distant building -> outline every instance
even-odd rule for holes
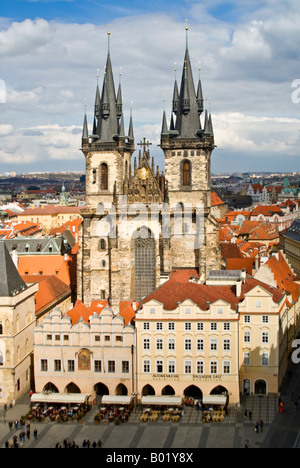
[[[281,245],[288,260],[295,272],[300,276],[300,219],[294,221],[290,228],[281,234],[280,239],[281,237]]]

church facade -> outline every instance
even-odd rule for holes
[[[196,268],[203,283],[211,269],[218,269],[220,265],[219,236],[218,223],[211,214],[211,156],[215,146],[211,115],[204,111],[202,88],[200,77],[196,91],[187,44],[180,87],[175,79],[171,121],[169,127],[164,111],[161,135],[161,146],[165,159],[165,174],[160,173],[150,155],[149,142],[145,139],[141,143],[138,157],[133,158],[135,147],[132,113],[128,132],[125,133],[121,84],[116,93],[109,46],[102,92],[97,84],[94,114],[93,134],[89,134],[87,119],[85,115],[82,139],[82,148],[86,161],[86,208],[82,211],[83,221],[81,230],[78,266],[78,298],[88,305],[93,300],[108,299],[113,307],[117,307],[120,300],[130,299],[140,301],[160,286],[174,268]]]

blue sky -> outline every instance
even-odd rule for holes
[[[292,82],[300,78],[300,0],[182,0],[122,1],[80,0],[58,1],[12,0],[2,2],[0,14],[0,171],[66,170],[71,167],[77,170],[84,170],[84,159],[79,149],[85,99],[90,127],[92,123],[96,81],[96,68],[100,69],[100,80],[102,84],[107,48],[107,24],[111,25],[111,50],[116,84],[121,66],[125,120],[127,126],[132,101],[136,142],[145,136],[153,142],[152,153],[163,168],[163,154],[158,148],[164,99],[167,112],[170,116],[174,77],[174,61],[180,75],[182,70],[185,44],[185,18],[189,21],[189,45],[195,81],[198,77],[198,64],[201,60],[202,85],[207,102],[211,102],[217,149],[213,152],[213,172],[235,171],[300,171],[299,154],[300,133],[299,104],[292,102]],[[1,83],[6,85],[6,102],[1,104]]]

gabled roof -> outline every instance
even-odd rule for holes
[[[49,308],[59,304],[63,300],[71,295],[71,288],[62,281],[56,276],[41,276],[30,275],[26,276],[23,276],[23,280],[27,283],[39,283],[39,288],[36,294],[36,306],[35,310],[37,315],[41,314],[42,312],[46,312]]]
[[[190,281],[191,274],[194,270],[189,270],[173,271],[169,281],[168,281],[161,286],[144,300],[143,305],[152,300],[156,300],[162,304],[165,310],[172,311],[177,309],[179,303],[183,303],[185,300],[189,299],[195,303],[201,310],[208,310],[211,304],[215,303],[216,301],[221,300],[231,305],[232,310],[236,310],[238,304],[244,300],[246,294],[258,286],[262,287],[272,296],[275,303],[279,303],[285,295],[284,291],[270,286],[247,275],[245,283],[242,284],[242,292],[240,297],[236,297],[236,286],[231,286],[199,284]],[[236,272],[225,271],[221,271],[217,273],[226,276],[232,275],[235,277]],[[199,277],[195,269],[193,277]]]
[[[11,258],[5,245],[4,241],[0,241],[0,297],[13,297],[27,289],[27,287],[25,283],[20,276]]]

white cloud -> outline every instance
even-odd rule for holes
[[[284,9],[278,0],[253,1],[250,7],[239,1],[235,7],[239,17],[238,22],[217,20],[208,12],[221,6],[220,0],[204,0],[200,2],[188,2],[190,14],[189,48],[196,82],[198,61],[202,62],[201,75],[204,95],[211,101],[218,152],[226,151],[259,154],[268,158],[285,152],[295,159],[295,170],[299,169],[299,105],[293,104],[291,83],[300,77],[298,66],[300,55],[299,2],[287,0]],[[79,24],[66,24],[38,19],[9,24],[0,21],[0,51],[1,67],[7,90],[7,103],[1,106],[0,127],[2,162],[21,166],[55,162],[69,166],[69,161],[75,161],[79,168],[84,168],[84,158],[79,149],[85,97],[88,103],[87,109],[90,127],[92,122],[96,85],[96,69],[100,68],[100,87],[102,82],[107,50],[107,25]],[[168,116],[170,118],[174,79],[174,62],[177,62],[177,79],[181,77],[185,47],[185,26],[170,14],[149,14],[118,19],[111,23],[111,52],[116,86],[121,65],[125,123],[128,129],[130,104],[133,100],[134,131],[137,143],[144,136],[152,141],[151,153],[158,157],[161,166],[163,157],[159,145],[164,97]],[[13,148],[18,156],[13,158]],[[285,160],[281,157],[282,169]],[[262,156],[260,163],[265,164]],[[227,169],[225,161],[223,169]]]

